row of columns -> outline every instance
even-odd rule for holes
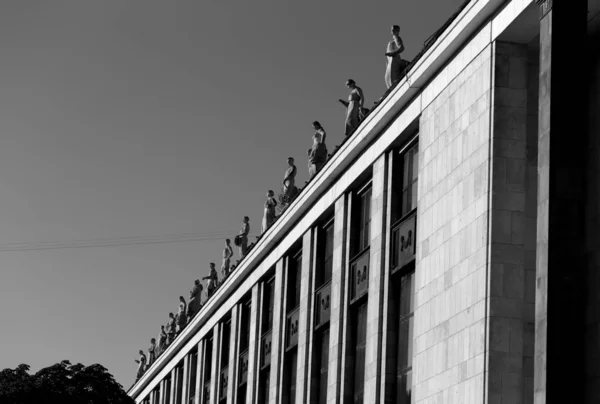
[[[197,347],[198,356],[195,380],[190,380],[191,354],[183,359],[183,369],[176,367],[170,373],[171,387],[167,392],[167,379],[161,381],[159,391],[152,393],[151,400],[155,399],[157,404],[177,404],[177,388],[182,377],[181,404],[190,402],[190,384],[195,383],[194,404],[206,404],[203,396],[205,376],[203,372],[209,365],[211,370],[210,403],[219,402],[222,343],[230,343],[227,393],[226,404],[253,403],[257,400],[259,384],[261,326],[264,295],[264,282],[259,282],[252,287],[249,326],[248,380],[245,401],[237,398],[240,330],[242,311],[240,302],[231,311],[231,329],[229,342],[221,341],[224,323],[220,322],[212,329],[212,354],[211,363],[207,365],[207,340],[200,341]],[[386,323],[384,306],[389,290],[389,263],[387,230],[390,215],[388,199],[390,195],[392,154],[383,154],[373,165],[370,241],[369,300],[367,319],[368,328],[364,402],[380,402],[384,385],[382,378],[384,344],[382,331]],[[346,375],[345,363],[350,335],[348,328],[349,284],[348,268],[350,216],[352,193],[340,197],[334,204],[333,269],[331,285],[329,356],[327,395],[328,404],[341,404],[353,380],[351,375]],[[310,229],[302,237],[302,264],[300,282],[299,332],[297,350],[296,404],[315,402],[311,394],[311,375],[313,351],[315,278],[314,273],[317,246],[316,229]],[[286,305],[289,259],[285,256],[275,264],[273,307],[273,318],[269,404],[281,403],[283,399],[284,362],[287,309]]]

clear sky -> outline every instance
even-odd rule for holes
[[[187,0],[1,0],[0,5],[0,320],[0,369],[26,363],[35,371],[64,359],[86,364],[101,363],[128,389],[134,378],[136,352],[156,336],[169,311],[176,311],[179,294],[187,298],[194,279],[207,275],[209,261],[219,262],[224,237],[237,235],[243,215],[251,216],[252,233],[258,232],[266,190],[280,190],[288,156],[295,156],[300,186],[307,179],[306,150],[311,146],[312,120],[320,120],[327,131],[329,149],[343,140],[344,108],[335,100],[348,97],[344,81],[352,77],[364,90],[368,107],[384,92],[385,52],[391,24],[400,24],[409,60],[464,0],[394,0],[366,1],[330,0]],[[196,233],[201,240],[171,243],[72,248],[34,249],[49,246],[97,243],[89,240],[137,237],[166,240],[165,235]]]

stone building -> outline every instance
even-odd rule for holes
[[[600,0],[471,0],[443,27],[397,87],[377,106],[262,238],[191,323],[128,393],[140,404],[213,403],[426,403],[600,403],[600,102]]]

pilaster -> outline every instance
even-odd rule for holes
[[[248,366],[247,383],[246,402],[250,403],[254,403],[256,399],[257,385],[259,366],[259,361],[260,337],[259,332],[260,326],[259,315],[261,306],[259,297],[264,284],[260,282],[252,286],[251,306],[249,332],[250,332],[249,339]]]
[[[382,376],[380,364],[382,356],[383,325],[385,317],[384,285],[388,279],[385,259],[387,231],[387,157],[384,153],[373,163],[371,210],[369,280],[369,301],[367,309],[367,337],[365,367],[365,383],[364,402],[373,403],[380,402],[381,393],[380,388]]]
[[[269,404],[278,404],[280,399],[283,374],[282,373],[284,343],[285,327],[285,305],[284,307],[285,291],[284,285],[285,277],[285,257],[277,261],[276,268],[274,289],[273,322],[271,353],[271,363]]]
[[[227,396],[227,403],[237,403],[237,398],[236,392],[237,384],[237,380],[239,357],[239,341],[240,319],[241,312],[239,304],[236,304],[231,311],[230,339],[226,342],[229,343],[228,375]]]
[[[312,245],[312,230],[308,230],[303,236],[302,241],[302,263],[300,283],[300,302],[299,315],[298,360],[296,387],[296,403],[306,403],[309,399],[309,393],[307,388],[310,377],[310,358],[309,339],[312,334],[312,325],[309,321],[312,310],[313,296],[311,290],[313,270],[312,269],[313,254]]]
[[[331,288],[330,336],[327,400],[328,404],[339,404],[343,402],[342,390],[343,384],[344,346],[345,348],[346,326],[346,280],[345,270],[347,259],[347,231],[349,222],[348,217],[349,204],[346,196],[342,195],[335,203],[334,222],[334,235],[333,266]]]

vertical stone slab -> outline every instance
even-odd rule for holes
[[[273,321],[271,353],[271,369],[269,385],[271,390],[269,396],[269,404],[276,404],[280,402],[282,379],[283,375],[282,373],[285,327],[285,286],[285,262],[286,258],[284,257],[277,262],[276,267],[274,290]]]
[[[564,50],[569,48],[569,55],[577,55],[579,66],[587,66],[587,1],[537,0],[540,7],[540,55],[539,110],[537,244],[535,359],[534,391],[536,404],[564,402],[566,393],[570,402],[585,402],[585,388],[565,389],[565,386],[580,386],[585,376],[585,350],[582,336],[585,330],[584,304],[585,282],[584,254],[585,210],[583,205],[585,185],[585,159],[581,158],[581,151],[586,149],[585,133],[587,93],[585,83],[564,84],[576,74],[569,58],[565,58]]]
[[[230,332],[229,347],[228,375],[227,396],[227,403],[236,403],[237,395],[236,396],[239,355],[239,338],[240,316],[241,309],[238,303],[232,308],[231,315],[231,325]]]
[[[494,89],[492,99],[493,106],[491,184],[492,194],[490,224],[490,269],[488,273],[488,282],[490,286],[487,345],[488,365],[488,402],[532,403],[534,394],[525,394],[525,376],[533,377],[533,369],[525,365],[525,350],[526,342],[533,344],[533,334],[528,334],[526,339],[524,330],[533,326],[533,319],[527,316],[533,306],[526,301],[525,234],[526,226],[535,223],[526,219],[526,203],[528,187],[536,184],[527,184],[527,139],[528,73],[529,53],[526,45],[496,42],[494,46]]]
[[[373,164],[372,194],[371,205],[369,284],[369,301],[367,309],[367,336],[365,366],[365,382],[364,403],[379,403],[381,395],[380,387],[382,375],[381,371],[383,323],[385,317],[384,304],[384,282],[386,278],[385,245],[387,237],[387,157],[384,153]]]
[[[487,316],[487,273],[489,197],[490,135],[490,104],[492,85],[492,50],[490,44],[469,63],[431,103],[425,107],[420,118],[416,246],[412,382],[412,399],[415,404],[438,402],[467,403],[481,403],[484,399],[486,360],[485,348]]]
[[[189,388],[189,376],[187,376],[191,373],[189,371],[190,361],[190,357],[188,353],[184,358],[183,368],[181,378],[182,376],[183,381],[182,386],[182,403],[187,403],[189,400],[188,394]]]
[[[343,402],[342,390],[343,382],[343,373],[345,337],[346,307],[346,299],[345,292],[346,277],[345,272],[347,249],[346,243],[348,231],[348,205],[347,198],[344,194],[335,202],[334,223],[334,236],[333,265],[331,289],[330,338],[327,401],[330,404],[339,404]]]
[[[220,377],[220,365],[219,367],[221,352],[221,334],[223,325],[219,322],[214,326],[213,331],[212,361],[210,365],[211,367],[210,395],[210,403],[218,403],[218,397]]]
[[[256,399],[258,374],[259,370],[259,361],[260,337],[259,333],[260,327],[259,315],[261,306],[259,297],[263,286],[262,282],[259,282],[252,287],[250,320],[249,329],[250,334],[249,339],[249,346],[248,363],[249,365],[247,379],[247,387],[246,402],[250,403],[254,403]]]
[[[161,380],[159,383],[159,398],[158,403],[161,404],[165,404],[165,384],[166,386],[165,380]]]
[[[314,253],[312,249],[313,243],[313,233],[310,229],[303,235],[302,242],[302,263],[300,283],[300,296],[299,319],[298,352],[298,361],[296,387],[296,403],[306,403],[309,399],[309,393],[307,389],[310,372],[309,339],[312,335],[312,325],[309,321],[313,303],[313,295],[311,289],[313,273],[312,268],[313,257]]]

